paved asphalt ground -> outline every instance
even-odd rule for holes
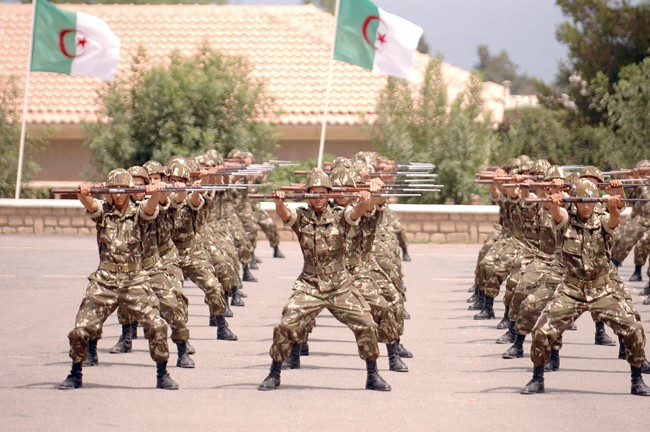
[[[392,385],[392,393],[365,391],[365,364],[358,358],[352,333],[325,311],[319,318],[310,342],[311,356],[302,358],[302,369],[282,372],[282,387],[267,393],[255,389],[268,373],[272,331],[303,263],[297,243],[282,243],[287,259],[272,259],[270,247],[262,241],[257,248],[263,262],[255,273],[259,283],[245,283],[246,307],[235,309],[229,325],[240,338],[237,342],[216,341],[216,329],[208,326],[208,311],[199,288],[189,283],[191,341],[197,350],[195,370],[175,368],[175,346],[170,359],[170,373],[182,388],[178,391],[155,390],[155,368],[142,335],[134,343],[134,353],[114,355],[107,352],[121,333],[115,314],[107,320],[99,347],[99,366],[84,369],[84,388],[63,392],[54,388],[69,372],[67,333],[71,328],[90,273],[98,263],[94,237],[0,235],[0,431],[102,431],[125,430],[152,431],[404,431],[637,430],[647,425],[649,400],[630,395],[629,365],[617,358],[617,348],[593,345],[594,325],[587,314],[577,320],[578,330],[565,333],[561,370],[546,374],[547,394],[524,396],[517,392],[531,377],[528,340],[524,359],[504,360],[500,356],[508,346],[493,343],[503,332],[495,329],[496,320],[474,321],[466,303],[479,245],[411,245],[412,262],[404,263],[408,293],[407,308],[413,318],[407,322],[403,342],[416,356],[406,360],[410,373],[389,372],[384,347],[379,362],[382,376]],[[650,316],[650,307],[641,305],[641,297],[634,294],[646,326]],[[632,267],[630,256],[620,271],[627,281]],[[632,283],[635,293],[644,285],[646,277],[643,283]],[[503,305],[498,297],[497,314],[502,315]]]

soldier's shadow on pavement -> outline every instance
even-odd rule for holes
[[[90,382],[86,379],[84,379],[82,387],[78,389],[62,390],[58,388],[59,382],[45,382],[28,384],[23,386],[17,386],[12,388],[21,389],[38,389],[36,390],[50,389],[61,392],[76,391],[82,391],[85,389],[104,389],[127,390],[131,391],[134,390],[143,390],[147,391],[156,390],[155,384],[149,387],[137,387],[113,385],[109,385]]]
[[[586,391],[573,389],[551,388],[545,387],[545,393],[532,395],[521,394],[522,397],[537,397],[542,398],[549,394],[555,395],[566,394],[594,395],[617,396],[629,395],[629,393],[622,392],[606,392]],[[477,393],[520,393],[521,388],[527,383],[523,382],[521,387],[514,387],[508,386],[489,388],[480,391]],[[459,393],[471,394],[475,394],[475,392],[459,392]]]
[[[271,393],[285,390],[290,391],[300,391],[307,390],[311,391],[316,390],[333,391],[342,392],[359,391],[368,392],[363,386],[347,387],[333,387],[317,386],[299,385],[282,383],[279,388],[269,392]],[[258,383],[240,383],[236,384],[228,384],[219,386],[207,387],[210,389],[249,389],[257,391]]]

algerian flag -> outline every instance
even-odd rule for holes
[[[36,2],[34,20],[32,53],[31,58],[30,71],[37,71],[54,72],[72,75],[87,75],[96,77],[106,80],[112,80],[115,75],[119,58],[120,41],[110,29],[106,22],[95,16],[80,12],[76,13],[63,10],[44,0],[32,0]]]
[[[414,53],[423,32],[422,28],[400,17],[386,12],[367,0],[340,0],[334,54],[335,59],[394,76],[415,80],[416,76],[414,68]]]

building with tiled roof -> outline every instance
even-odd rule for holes
[[[58,5],[65,9],[96,15],[105,20],[121,41],[119,69],[124,70],[141,44],[152,58],[165,58],[173,49],[193,54],[200,43],[207,40],[213,48],[225,54],[243,56],[251,62],[255,76],[264,80],[281,113],[276,125],[281,137],[276,157],[284,159],[303,159],[317,156],[334,24],[333,16],[313,6],[189,5],[75,5]],[[75,181],[81,178],[82,167],[88,167],[90,156],[83,144],[84,132],[82,122],[94,120],[97,107],[96,90],[104,84],[98,79],[37,72],[31,74],[27,123],[32,130],[51,125],[55,132],[45,152],[38,155],[36,161],[43,167],[34,180],[47,181]],[[330,153],[350,155],[361,149],[370,149],[370,142],[363,130],[361,116],[373,116],[377,95],[386,83],[386,77],[355,66],[335,61],[329,110],[326,151]],[[28,4],[0,4],[0,59],[0,74],[25,77],[28,58],[32,6]],[[502,118],[507,88],[495,83],[484,83],[484,104],[497,121]],[[452,98],[464,89],[470,73],[443,63],[443,70]],[[417,53],[417,65],[423,70],[430,57]]]

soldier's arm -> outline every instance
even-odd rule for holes
[[[77,195],[78,198],[87,211],[87,212],[92,214],[97,212],[99,206],[97,201],[93,198],[90,191],[93,185],[89,183],[83,183],[79,185],[79,192]]]

